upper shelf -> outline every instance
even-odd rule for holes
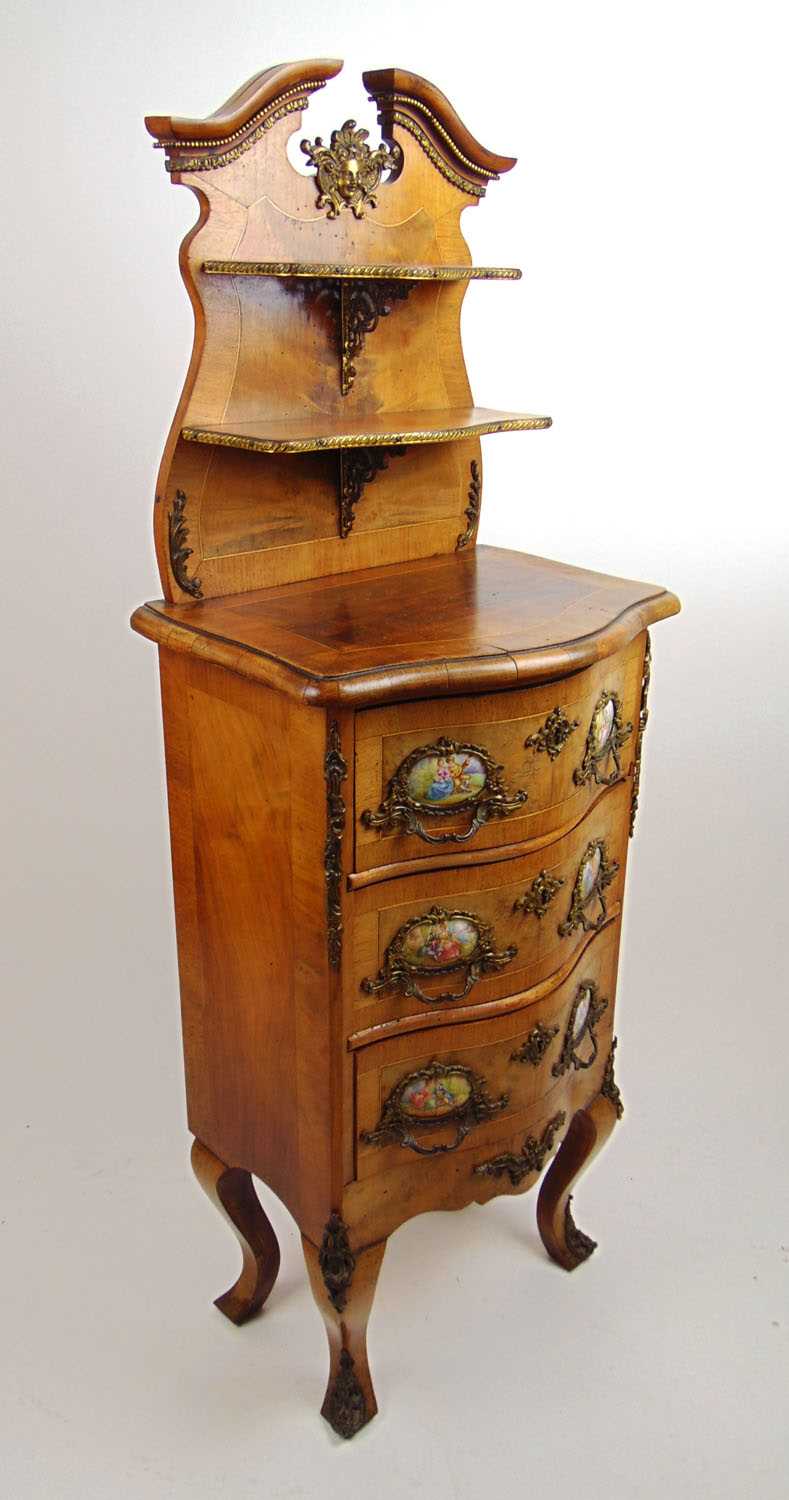
[[[494,432],[545,429],[551,426],[551,417],[471,407],[427,411],[385,412],[371,415],[334,417],[318,412],[306,419],[286,420],[268,417],[255,420],[218,423],[207,426],[187,426],[182,429],[182,438],[191,442],[232,447],[266,453],[301,453],[325,450],[400,446],[457,441]]]
[[[521,280],[522,273],[520,269],[509,267],[383,264],[369,265],[348,265],[332,263],[239,261],[235,260],[208,260],[203,263],[202,269],[207,275],[266,277],[422,281],[431,282],[458,282],[474,280]]]

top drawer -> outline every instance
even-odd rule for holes
[[[645,635],[640,636],[621,652],[583,672],[547,685],[489,695],[418,702],[359,712],[356,719],[355,870],[360,871],[440,855],[442,863],[454,862],[461,851],[486,849],[549,835],[575,824],[603,787],[629,772],[633,757],[640,704]]]

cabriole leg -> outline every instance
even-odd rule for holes
[[[367,1327],[386,1241],[382,1241],[354,1254],[350,1250],[342,1220],[332,1214],[320,1251],[302,1235],[302,1242],[313,1295],[326,1326],[330,1355],[329,1379],[321,1413],[339,1435],[347,1439],[352,1437],[377,1413],[377,1404],[368,1365],[366,1341]]]
[[[598,1095],[589,1106],[576,1112],[561,1146],[546,1175],[539,1192],[537,1206],[537,1223],[542,1240],[549,1255],[568,1271],[572,1271],[593,1253],[597,1244],[576,1226],[571,1212],[572,1190],[580,1176],[607,1140],[622,1110],[617,1090],[616,1100],[605,1094]]]
[[[229,1167],[210,1152],[199,1140],[194,1140],[191,1156],[192,1166],[199,1184],[232,1228],[241,1246],[243,1259],[241,1274],[232,1287],[215,1300],[215,1305],[236,1325],[242,1325],[261,1309],[275,1283],[280,1263],[280,1250],[274,1231],[257,1197],[250,1173],[242,1169]]]

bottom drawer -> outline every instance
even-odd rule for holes
[[[514,1135],[542,1104],[555,1116],[565,1110],[564,1100],[578,1097],[576,1082],[589,1078],[588,1099],[596,1092],[611,1043],[620,923],[611,921],[589,945],[571,974],[539,1001],[503,1017],[422,1031],[370,1045],[356,1053],[356,1181],[410,1166],[412,1174],[422,1169],[436,1175],[438,1194],[448,1155],[471,1152],[482,1157],[487,1149]]]

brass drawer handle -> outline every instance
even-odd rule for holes
[[[618,861],[608,859],[604,840],[598,839],[589,843],[580,862],[573,888],[573,893],[567,918],[558,925],[558,934],[563,937],[569,935],[579,926],[586,932],[597,931],[607,919],[607,907],[604,892],[620,869]],[[600,904],[597,916],[592,920],[588,915],[588,909],[594,900]]]
[[[518,1154],[503,1153],[489,1160],[475,1165],[472,1170],[474,1175],[486,1175],[496,1177],[507,1175],[513,1186],[517,1186],[529,1175],[541,1171],[552,1149],[556,1135],[566,1121],[566,1112],[560,1111],[548,1122],[539,1140],[533,1136],[527,1136]]]
[[[560,1055],[551,1070],[554,1077],[560,1077],[571,1068],[575,1070],[586,1070],[593,1064],[598,1054],[598,1042],[595,1027],[609,1004],[608,999],[600,997],[596,981],[584,981],[579,986],[570,1012]],[[591,1051],[584,1056],[580,1050],[585,1042],[591,1043]]]
[[[588,732],[582,761],[573,774],[574,783],[580,787],[592,781],[599,785],[611,785],[621,777],[621,763],[619,751],[632,733],[633,725],[622,721],[621,699],[616,692],[606,690],[600,696],[593,712]],[[606,775],[603,770],[612,761],[614,766]]]
[[[528,799],[525,789],[508,794],[501,782],[503,767],[495,763],[486,750],[473,744],[441,738],[434,743],[417,748],[404,759],[390,780],[386,796],[376,812],[367,808],[361,815],[362,824],[367,828],[391,831],[399,828],[431,844],[468,841],[489,819],[508,816],[523,806]],[[472,821],[464,832],[430,833],[424,825],[422,818],[440,818],[456,815],[461,812],[470,812]]]
[[[505,1107],[510,1100],[507,1094],[494,1101],[487,1096],[485,1081],[469,1068],[459,1064],[437,1061],[402,1078],[387,1097],[376,1129],[361,1132],[361,1140],[367,1144],[381,1146],[396,1143],[421,1155],[432,1156],[455,1151],[472,1129]],[[455,1123],[457,1136],[453,1142],[430,1147],[419,1144],[413,1133],[414,1129],[429,1130]]]
[[[399,928],[386,950],[383,964],[377,976],[362,980],[361,988],[364,993],[374,995],[391,986],[398,988],[402,994],[435,1005],[463,999],[480,979],[505,967],[518,954],[515,945],[498,952],[493,945],[493,929],[472,913],[464,911],[450,911],[434,905],[430,910],[411,918]],[[464,970],[466,974],[464,987],[455,993],[427,994],[420,988],[419,979]]]

